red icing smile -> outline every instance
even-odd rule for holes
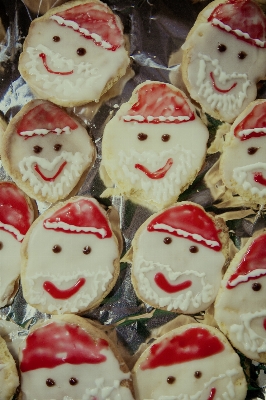
[[[43,285],[44,290],[50,294],[54,299],[66,300],[68,299],[78,292],[83,285],[84,285],[86,281],[85,278],[80,278],[73,286],[65,290],[59,289],[51,282],[49,281],[45,281]]]
[[[169,158],[166,163],[164,167],[161,168],[154,172],[150,172],[146,167],[140,164],[135,164],[135,168],[140,170],[146,174],[150,179],[160,179],[164,177],[173,164],[173,159],[171,158]]]
[[[59,168],[55,175],[52,177],[46,177],[40,170],[38,164],[35,165],[34,168],[36,172],[40,175],[42,179],[46,181],[50,181],[50,182],[55,180],[60,174],[66,165],[67,163],[65,160]]]
[[[46,55],[44,53],[40,53],[39,56],[42,60],[44,66],[47,71],[48,72],[52,74],[63,75],[68,75],[73,74],[74,71],[73,70],[65,72],[55,71],[51,70],[48,65],[46,59]]]
[[[258,172],[254,173],[254,181],[264,186],[266,186],[266,180],[263,176],[261,172]]]
[[[216,388],[212,388],[210,392],[210,394],[208,398],[208,400],[213,400],[215,396],[216,392]]]
[[[235,88],[237,84],[236,82],[228,89],[221,89],[216,85],[213,72],[210,73],[210,79],[211,77],[212,84],[215,90],[221,93],[226,93],[230,92],[233,88]]]
[[[188,288],[192,285],[192,282],[189,280],[183,282],[175,285],[172,285],[166,278],[163,273],[157,273],[154,278],[154,280],[158,287],[164,291],[164,292],[171,293],[175,293],[184,290]]]
[[[263,323],[263,327],[265,331],[266,329],[266,319],[264,319]]]

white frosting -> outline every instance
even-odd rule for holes
[[[93,233],[71,233],[71,231],[63,232],[44,228],[42,219],[35,226],[29,238],[27,249],[28,258],[26,265],[25,272],[22,276],[22,284],[24,295],[29,304],[35,304],[37,308],[56,313],[79,312],[89,308],[98,301],[110,291],[114,283],[115,278],[114,273],[115,269],[114,262],[119,256],[116,240],[113,236],[109,238],[99,238]],[[52,282],[59,290],[66,290],[73,287],[81,278],[85,278],[85,283],[77,292],[67,299],[57,299],[52,297],[49,293],[44,290],[43,285],[45,281]],[[59,245],[62,249],[60,253],[54,253],[52,250],[55,245]],[[91,249],[91,254],[84,254],[83,250],[88,245]],[[52,208],[50,213],[46,215],[47,219],[53,212]]]
[[[258,133],[262,132],[266,133],[266,128],[260,127],[262,128],[257,128],[255,127],[251,129],[244,129],[238,133],[238,136],[241,137],[247,136],[254,132],[254,133]]]
[[[141,298],[146,302],[168,310],[180,310],[185,313],[190,314],[205,310],[214,300],[218,291],[220,283],[222,277],[221,273],[225,260],[221,251],[217,252],[201,244],[182,237],[171,236],[172,243],[168,245],[164,244],[163,240],[168,234],[164,232],[149,232],[145,229],[139,236],[137,242],[134,242],[133,253],[132,274],[134,285]],[[181,284],[186,281],[191,281],[191,286],[173,293],[168,293],[155,284],[154,278],[157,273],[163,273],[164,276],[171,285]],[[191,245],[195,245],[199,248],[197,253],[191,253],[189,249]]]
[[[252,38],[248,33],[244,32],[243,32],[239,29],[233,29],[229,26],[226,24],[225,24],[216,18],[212,19],[212,24],[218,26],[223,29],[224,29],[228,32],[232,32],[236,34],[237,36],[242,37],[246,39],[250,39],[256,43],[256,45],[261,46],[259,47],[264,47],[265,43],[266,42],[260,41],[262,40]]]
[[[13,235],[4,230],[0,229],[0,241],[4,244],[0,251],[1,255],[0,270],[0,306],[2,307],[6,305],[10,297],[13,293],[16,280],[19,278],[20,271],[21,265],[20,253],[21,243],[15,239]]]
[[[266,176],[266,163],[260,162],[257,163],[248,165],[240,167],[237,167],[233,169],[233,173],[232,175],[234,180],[240,185],[241,185],[244,190],[250,192],[251,194],[255,194],[262,198],[266,195],[266,187],[255,182],[253,178],[254,173],[256,172],[260,172],[262,171],[264,176]],[[251,182],[250,180],[251,177]]]
[[[44,21],[38,21],[31,26],[20,60],[19,66],[21,74],[33,88],[42,94],[42,98],[56,100],[57,103],[62,105],[75,104],[84,104],[90,101],[98,101],[106,85],[113,79],[120,75],[124,74],[129,63],[129,57],[124,47],[124,43],[114,51],[105,49],[102,45],[108,46],[107,43],[101,42],[101,46],[94,43],[93,40],[86,39],[83,35],[66,26],[60,25],[52,19]],[[86,52],[83,56],[79,56],[76,52],[78,48],[83,48]],[[47,70],[40,55],[42,53],[46,56]],[[53,40],[54,35],[60,37],[60,42],[54,42]],[[52,18],[60,19],[60,17],[53,16]],[[61,73],[68,73],[65,75],[59,74]]]
[[[13,233],[16,237],[19,242],[21,242],[24,238],[25,235],[21,234],[18,229],[17,229],[13,226],[8,224],[2,223],[0,220],[0,227],[1,227],[8,232]]]
[[[188,67],[183,69],[184,81],[188,81],[188,89],[192,98],[199,102],[204,110],[215,117],[217,111],[222,120],[231,123],[250,102],[256,98],[257,91],[256,84],[264,75],[264,55],[265,49],[258,47],[239,39],[239,38],[206,22],[198,24],[196,28],[183,45],[184,55],[183,63],[188,63]],[[220,43],[226,45],[226,51],[220,53],[217,48]],[[212,73],[217,87],[226,92],[220,92],[215,89],[210,74]],[[239,59],[238,54],[242,52],[248,55],[243,59]],[[242,34],[239,30],[237,34]]]
[[[107,357],[106,361],[98,364],[86,364],[86,363],[74,365],[66,363],[51,369],[43,368],[22,373],[22,400],[46,400],[48,395],[50,399],[79,400],[91,400],[92,396],[97,396],[97,400],[134,400],[129,388],[119,386],[122,380],[131,378],[129,373],[123,373],[120,369],[119,364],[116,358],[110,350],[105,349],[100,352]],[[46,387],[46,380],[49,378],[55,380],[56,385],[52,387]],[[77,385],[71,386],[68,381],[70,377],[74,377],[79,380]]]
[[[162,123],[155,124],[151,123],[125,122],[122,117],[127,115],[127,105],[126,103],[106,126],[103,137],[102,148],[102,165],[105,169],[111,181],[117,188],[111,189],[110,192],[119,193],[145,204],[156,211],[173,203],[198,172],[205,156],[208,133],[204,125],[197,118],[193,121],[178,124]],[[162,179],[153,179],[146,175],[144,171],[135,168],[135,164],[140,164],[151,173],[166,168],[169,160],[174,161]],[[141,142],[137,137],[139,133],[147,133],[147,140]],[[161,138],[163,134],[167,134],[171,136],[169,142],[163,142]]]
[[[234,280],[230,281],[230,286],[233,287],[241,283],[246,282],[251,279],[258,278],[263,275],[266,275],[266,270],[264,269],[258,269],[260,268],[253,270],[246,274],[237,276]]]
[[[73,132],[69,126],[67,126],[63,128],[56,128],[51,131],[52,130],[44,129],[35,129],[32,131],[23,131],[19,133],[19,135],[24,136],[28,136],[30,137],[34,135],[45,135],[51,132],[56,134],[59,135],[63,133],[69,134]]]
[[[70,225],[66,223],[61,221],[59,222],[53,222],[45,221],[44,224],[45,228],[50,229],[54,229],[61,228],[66,231],[75,232],[94,233],[98,233],[104,238],[107,234],[106,230],[102,228],[103,229],[99,229],[92,227],[84,227],[80,226]]]
[[[176,117],[172,116],[166,117],[162,116],[156,117],[152,116],[148,116],[147,119],[148,122],[151,122],[155,120],[159,120],[161,122],[165,122],[169,121],[172,122],[177,120],[178,121],[189,121],[190,118],[186,116],[180,116]],[[127,115],[122,117],[124,121],[128,121],[126,122],[132,121],[136,121],[143,122],[145,119],[145,117],[138,115],[130,116],[132,115]]]
[[[171,226],[164,224],[157,223],[154,225],[154,229],[157,230],[161,230],[161,229],[169,231],[170,233],[175,232],[180,236],[186,237],[190,236],[191,237],[195,240],[199,242],[205,242],[208,246],[215,247],[220,246],[220,245],[217,241],[213,241],[209,240],[198,234],[194,234],[183,230],[174,228]]]

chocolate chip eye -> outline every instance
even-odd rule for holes
[[[59,245],[54,245],[52,249],[54,253],[60,253],[62,250],[61,246]]]
[[[0,242],[0,250],[4,249],[3,248],[3,242]]]
[[[173,241],[172,240],[170,237],[165,237],[163,241],[164,243],[168,245],[169,244]]]
[[[139,133],[138,135],[138,139],[141,141],[143,141],[147,139],[148,135],[144,133]]]
[[[173,384],[176,380],[177,379],[173,376],[169,376],[168,378],[167,376],[167,383],[169,384]]]
[[[33,148],[33,151],[36,153],[40,153],[43,149],[43,148],[37,145],[36,144]]]
[[[74,377],[71,377],[69,380],[70,385],[72,385],[73,386],[78,384],[78,379]]]
[[[169,141],[170,139],[170,135],[168,134],[163,134],[161,138],[162,141],[165,142]]]
[[[195,371],[194,376],[194,377],[198,379],[201,378],[202,374],[202,372],[200,371]]]
[[[61,40],[59,36],[53,36],[53,41],[55,42],[59,42]]]
[[[226,45],[222,44],[219,43],[217,47],[218,51],[221,52],[225,52],[227,48]]]
[[[78,48],[77,50],[77,54],[80,56],[84,56],[86,53],[86,49],[84,48]]]
[[[55,385],[55,381],[53,379],[49,378],[46,380],[46,385],[49,387],[51,387]]]
[[[252,284],[252,290],[257,291],[259,291],[261,288],[261,284],[256,282]]]
[[[86,245],[83,249],[83,253],[86,254],[86,255],[91,253],[91,247],[87,246]]]
[[[256,147],[249,147],[247,151],[249,155],[251,155],[255,154],[258,150],[260,148]]]
[[[189,251],[192,253],[197,253],[199,250],[200,249],[196,246],[190,246]]]
[[[238,58],[241,59],[241,60],[246,58],[247,57],[247,53],[246,53],[243,51],[242,51],[238,53]]]
[[[57,151],[59,151],[62,147],[62,145],[60,144],[55,144],[54,146],[54,150]]]

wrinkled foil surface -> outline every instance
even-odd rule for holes
[[[105,188],[99,176],[99,167],[101,159],[101,141],[105,124],[115,113],[121,104],[128,101],[134,88],[146,80],[153,80],[171,83],[186,92],[180,73],[181,47],[198,14],[210,1],[184,0],[105,0],[111,9],[120,16],[123,23],[131,57],[131,64],[125,76],[98,102],[70,109],[86,123],[97,147],[97,158],[78,194],[92,196],[105,205],[112,205],[118,210],[124,243],[123,256],[130,248],[131,242],[137,229],[151,215],[151,211],[136,205],[120,196],[104,199],[99,198]],[[130,280],[130,264],[121,263],[121,273],[113,290],[99,307],[82,315],[99,323],[116,343],[131,369],[138,356],[150,341],[168,330],[188,322],[203,321],[212,324],[212,310],[193,316],[184,316],[171,312],[157,310],[141,302],[136,296]],[[265,212],[262,207],[246,204],[226,191],[219,176],[218,166],[222,143],[222,134],[221,123],[205,115],[201,115],[210,132],[210,138],[207,158],[205,164],[193,184],[180,196],[179,201],[188,200],[202,205],[206,211],[221,215],[227,221],[231,237],[231,256],[235,253],[255,231],[265,228]],[[53,7],[66,2],[63,0],[0,0],[0,115],[7,124],[19,110],[34,97],[29,88],[18,72],[18,58],[31,21]],[[41,313],[27,304],[23,297],[22,290],[20,286],[12,304],[0,309],[0,333],[14,347],[13,351],[16,358],[16,344],[27,335],[28,329],[40,319],[48,319],[49,315]],[[241,359],[247,370],[249,387],[247,399],[264,399],[266,383],[264,376],[265,365],[250,362],[240,355]],[[266,98],[266,84],[261,82],[258,93],[258,98]],[[51,204],[37,202],[40,214]],[[0,180],[12,180],[0,167]],[[1,320],[11,324],[10,330],[1,325]],[[15,330],[12,321],[17,325]]]

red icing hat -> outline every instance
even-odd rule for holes
[[[241,122],[235,127],[234,131],[234,135],[242,141],[252,138],[256,137],[265,136],[266,134],[266,101],[258,104],[254,106],[251,112],[243,118]]]
[[[179,123],[196,119],[194,113],[190,108],[183,93],[179,90],[175,88],[171,88],[168,84],[157,82],[150,82],[140,87],[141,88],[137,90],[138,100],[128,111],[127,115],[122,117],[125,122],[136,121],[140,123]]]
[[[76,122],[61,108],[49,102],[43,102],[33,108],[23,116],[17,126],[17,133],[27,139],[34,136],[39,135],[43,136],[48,133],[52,133],[59,134],[66,132],[70,130],[75,130],[78,126]]]
[[[55,20],[59,24],[68,27],[79,33],[84,37],[91,40],[97,45],[101,46],[107,50],[111,50],[114,51],[122,45],[123,41],[123,33],[117,22],[116,16],[112,14],[106,5],[96,2],[92,2],[85,4],[81,4],[70,8],[51,16],[51,19]]]
[[[19,188],[13,184],[9,182],[2,182],[0,185],[0,229],[4,230],[12,234],[18,241],[22,241],[32,222],[34,217],[32,212],[26,199],[23,192]]]
[[[112,231],[106,217],[100,207],[93,199],[82,198],[67,204],[58,210],[48,218],[44,220],[43,224],[46,229],[52,229],[58,231],[77,234],[78,233],[90,233],[94,234],[101,239],[110,238],[112,235]]]
[[[220,341],[218,337],[213,335],[206,329],[202,327],[190,327],[180,334],[165,338],[157,343],[151,345],[149,354],[140,367],[142,370],[153,369],[159,367],[165,367],[177,364],[206,358],[224,351],[224,344]]]
[[[234,35],[239,39],[247,42],[258,47],[266,48],[265,38],[266,40],[266,19],[260,7],[254,2],[250,0],[229,0],[218,5],[212,12],[208,19],[213,25]]]
[[[68,323],[60,323],[52,322],[31,332],[27,337],[25,347],[22,351],[22,359],[20,365],[21,372],[25,372],[42,368],[54,368],[60,365],[68,363],[77,365],[82,364],[98,364],[106,361],[106,356],[100,353],[104,349],[108,349],[108,343],[103,339],[94,340],[85,330],[76,325]]]
[[[220,251],[222,246],[218,235],[219,231],[216,227],[211,217],[201,208],[192,204],[179,204],[169,208],[159,214],[148,224],[147,229],[150,232],[156,231],[169,233],[175,236],[187,238],[197,243],[199,243],[216,251]]]
[[[239,284],[247,282],[251,280],[257,279],[261,277],[266,275],[266,232],[256,238],[252,242],[245,253],[238,266],[236,270],[230,277],[227,283],[227,288],[231,289]]]

